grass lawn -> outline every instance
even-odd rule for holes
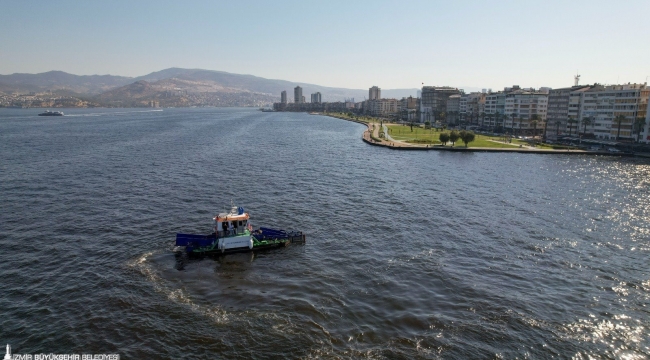
[[[389,135],[396,140],[405,141],[409,143],[422,144],[440,144],[439,139],[440,132],[435,129],[426,129],[414,126],[412,132],[410,126],[398,125],[387,125],[389,131]],[[503,138],[498,137],[479,135],[477,134],[474,141],[469,144],[469,147],[509,148],[514,148],[519,147],[519,143],[508,144],[498,143],[489,140],[494,140],[501,141]],[[460,140],[456,142],[455,146],[465,146]]]

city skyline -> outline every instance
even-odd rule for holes
[[[650,3],[641,1],[620,3],[585,1],[566,3],[557,1],[454,4],[442,2],[378,2],[332,3],[325,7],[314,4],[295,2],[254,2],[243,5],[194,1],[187,5],[150,2],[79,3],[68,1],[41,4],[37,7],[15,1],[7,1],[0,16],[0,32],[7,34],[0,43],[0,74],[35,73],[58,70],[81,75],[105,74],[136,76],[171,67],[199,68],[335,87],[363,89],[375,84],[385,89],[416,88],[426,85],[500,89],[511,86],[560,88],[571,85],[576,71],[582,75],[581,84],[595,83],[612,84],[645,82],[650,74],[647,64],[650,49],[644,46],[644,25],[650,10]],[[393,10],[398,7],[419,10],[407,16]]]

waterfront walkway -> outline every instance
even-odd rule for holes
[[[387,127],[378,123],[368,123],[338,116],[326,115],[340,119],[360,123],[366,125],[367,129],[362,133],[362,140],[367,143],[374,146],[379,146],[397,150],[445,151],[464,152],[499,152],[518,153],[541,154],[601,155],[618,156],[635,156],[631,154],[621,153],[612,153],[604,151],[574,150],[576,149],[544,149],[523,145],[521,147],[505,148],[474,147],[454,146],[411,144],[404,141],[396,140],[388,135]],[[379,138],[380,126],[383,127],[385,138]],[[500,141],[493,141],[498,143]]]

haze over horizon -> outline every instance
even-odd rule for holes
[[[79,75],[114,75],[135,77],[172,67],[205,69],[342,88],[361,89],[376,85],[384,89],[417,88],[423,84],[498,89],[515,84],[526,87],[562,87],[572,85],[576,70],[582,75],[581,83],[622,83],[647,81],[650,72],[646,25],[650,14],[650,1],[632,1],[616,3],[602,1],[482,2],[477,3],[360,1],[350,4],[339,0],[324,4],[289,1],[278,2],[216,3],[208,1],[164,4],[152,1],[99,3],[64,1],[37,5],[13,1],[4,1],[0,21],[0,31],[5,35],[0,42],[0,74],[37,73],[58,70]]]

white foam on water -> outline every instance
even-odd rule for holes
[[[230,322],[230,314],[217,306],[212,307],[200,305],[193,302],[189,295],[182,288],[173,288],[161,277],[152,264],[148,261],[152,255],[161,253],[160,251],[156,252],[152,251],[146,253],[135,259],[126,263],[127,267],[137,270],[140,273],[153,285],[154,290],[166,296],[170,300],[175,303],[189,307],[193,311],[207,317],[220,324],[224,324]]]

